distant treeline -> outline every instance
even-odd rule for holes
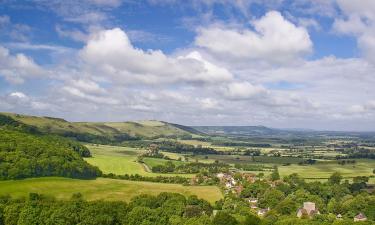
[[[272,147],[272,145],[271,144],[263,143],[257,143],[241,142],[225,141],[215,140],[211,142],[213,145],[222,146],[233,146],[250,147],[265,148]]]
[[[185,184],[189,184],[190,180],[191,179],[179,176],[166,176],[148,177],[142,176],[138,174],[131,175],[127,174],[121,175],[116,175],[112,173],[108,173],[110,174],[104,174],[101,176],[105,178],[118,179],[124,180],[139,181],[143,181],[161,183],[168,183]]]
[[[161,142],[157,142],[158,146],[159,146],[159,150],[176,153],[189,153],[201,155],[210,154],[221,154],[223,153],[212,148],[208,147],[197,146],[179,143],[180,142],[168,141],[163,141]]]
[[[337,159],[351,159],[362,158],[371,159],[375,159],[375,151],[373,150],[361,148],[357,149],[344,149],[339,152],[341,152],[347,155],[340,156],[336,156]]]
[[[178,165],[177,166],[170,161],[169,161],[162,165],[152,166],[152,172],[159,173],[197,173],[202,172],[213,173],[224,172],[228,171],[229,167],[229,165],[224,163],[205,163],[195,162]]]

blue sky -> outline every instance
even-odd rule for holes
[[[360,5],[348,0],[301,0],[297,1],[281,0],[237,0],[197,0],[181,1],[173,0],[123,1],[119,0],[49,1],[44,0],[26,1],[2,0],[0,6],[0,111],[61,117],[74,121],[116,121],[150,119],[164,120],[189,125],[261,125],[290,128],[308,128],[328,130],[373,130],[375,123],[375,92],[371,89],[375,82],[375,2],[370,0],[364,0]]]

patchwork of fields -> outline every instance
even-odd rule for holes
[[[143,150],[133,148],[113,146],[101,145],[86,145],[92,153],[93,157],[84,159],[89,163],[93,165],[97,166],[105,173],[112,173],[117,175],[132,174],[138,174],[144,176],[154,177],[159,176],[176,176],[193,177],[195,174],[163,174],[147,172],[143,166],[143,165],[137,162],[137,156],[143,153]]]

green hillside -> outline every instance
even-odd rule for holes
[[[7,116],[0,115],[0,180],[13,179],[18,179],[32,177],[55,176],[78,178],[94,178],[101,174],[98,168],[89,164],[82,158],[92,156],[86,147],[75,141],[55,135],[49,135],[41,133],[29,126],[18,122]]]
[[[182,126],[160,121],[149,121],[127,122],[69,122],[63,119],[48,117],[39,117],[8,113],[1,113],[8,116],[9,116],[15,120],[25,124],[33,126],[46,133],[51,133],[61,135],[67,137],[73,137],[80,141],[84,141],[98,143],[113,143],[142,138],[175,137],[195,136],[201,134],[201,133],[189,127]]]

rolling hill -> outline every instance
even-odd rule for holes
[[[141,138],[150,139],[161,137],[175,137],[194,136],[201,135],[202,133],[192,128],[180,125],[159,121],[149,120],[151,121],[123,122],[70,122],[63,119],[50,117],[40,117],[8,113],[0,113],[6,115],[21,123],[35,127],[42,132],[56,134],[68,137],[73,137],[80,141],[107,143],[111,143],[120,142],[128,140],[133,140]]]

